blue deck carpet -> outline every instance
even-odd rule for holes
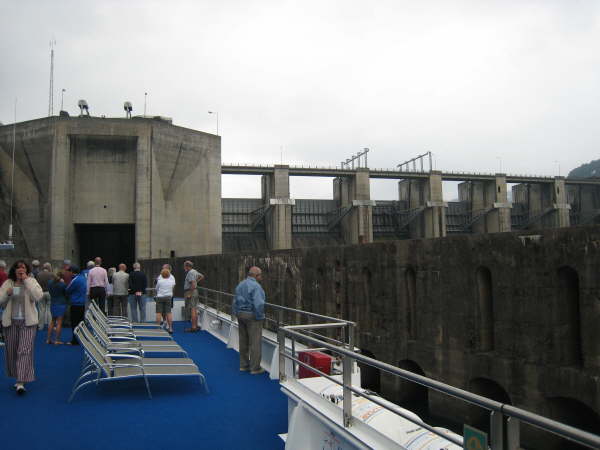
[[[142,379],[103,383],[98,386],[89,385],[80,390],[71,404],[66,403],[73,383],[79,374],[82,350],[78,347],[45,345],[45,331],[37,335],[35,352],[36,382],[29,384],[27,395],[18,398],[12,388],[14,381],[4,376],[4,347],[0,347],[1,372],[0,379],[0,434],[3,438],[2,449],[145,449],[281,449],[285,446],[277,434],[287,431],[287,398],[280,392],[278,382],[269,379],[267,373],[255,376],[239,371],[238,354],[206,332],[190,334],[183,332],[183,323],[176,323],[174,338],[189,354],[206,377],[211,393],[205,394],[197,378],[167,378],[150,380],[153,399],[148,399]],[[64,330],[63,341],[71,337],[71,330]]]

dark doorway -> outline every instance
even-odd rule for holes
[[[129,272],[135,258],[135,224],[76,224],[75,228],[77,239],[79,246],[79,253],[80,257],[78,262],[83,269],[88,261],[93,260],[96,256],[100,256],[103,260],[104,268],[117,267],[119,263],[126,263]]]

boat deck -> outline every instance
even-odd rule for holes
[[[239,371],[239,357],[236,351],[226,348],[222,342],[206,332],[183,333],[184,323],[175,323],[174,338],[189,354],[206,377],[210,391],[207,395],[196,378],[150,379],[153,399],[148,398],[142,379],[103,383],[98,386],[90,385],[80,391],[71,404],[66,403],[73,384],[80,372],[82,349],[78,347],[45,345],[45,331],[37,334],[35,347],[36,381],[28,385],[28,393],[22,397],[17,397],[12,388],[14,381],[6,377],[2,367],[0,378],[0,435],[4,436],[3,448],[48,449],[162,449],[185,448],[236,449],[283,449],[284,444],[277,434],[287,432],[287,397],[281,392],[278,380],[270,380],[267,373],[255,376]],[[63,340],[70,339],[72,330],[68,329],[63,333]],[[4,366],[4,348],[0,346],[0,358]]]

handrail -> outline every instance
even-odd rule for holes
[[[287,353],[285,347],[285,335],[319,346],[342,356],[344,370],[354,361],[358,361],[402,378],[464,401],[492,411],[492,420],[494,425],[491,430],[492,438],[491,449],[503,449],[504,422],[502,416],[522,421],[543,430],[592,448],[600,448],[600,436],[573,427],[516,407],[489,399],[484,397],[408,371],[363,355],[352,350],[330,344],[324,341],[302,334],[297,330],[314,328],[315,325],[302,326],[297,325],[280,327],[278,334],[280,362],[279,367],[279,377],[282,382],[286,380],[285,369],[285,358],[293,359],[294,364],[300,364],[312,372],[324,375],[314,368],[303,363]],[[399,413],[384,403],[379,402],[349,385],[349,378],[344,375],[344,379],[342,383],[330,377],[326,377],[344,387],[343,403],[344,419],[344,427],[351,426],[351,397],[347,392],[353,392],[358,395],[366,398],[394,413]],[[509,448],[519,448],[518,426],[509,422],[506,432],[509,443]],[[458,445],[462,445],[462,442],[457,442],[449,436],[441,434],[434,429],[424,428]],[[414,423],[410,418],[402,416]],[[518,436],[511,435],[512,432]]]
[[[340,323],[356,325],[355,322],[315,313],[272,303],[266,302],[265,305],[273,308],[278,309],[289,312],[302,314],[303,315],[314,318],[327,320]],[[200,287],[201,290],[214,293],[221,294],[225,295],[229,297],[234,297],[234,294],[203,287]]]
[[[265,317],[266,320],[275,324],[277,330],[284,325],[283,314],[285,312],[300,314],[309,318],[318,319],[330,322],[322,325],[316,324],[309,325],[316,329],[324,328],[328,329],[341,328],[342,337],[341,341],[336,339],[325,337],[311,332],[311,334],[319,336],[319,338],[336,342],[342,345],[346,345],[350,348],[354,349],[354,334],[356,326],[355,322],[306,311],[266,302],[265,306],[278,310],[279,314],[276,320]],[[207,293],[221,294],[231,298],[235,297],[233,294],[208,288],[202,287],[199,289],[204,292],[204,299],[207,305],[209,300],[216,302],[216,314],[218,319],[220,311],[224,311],[220,299],[210,299]]]

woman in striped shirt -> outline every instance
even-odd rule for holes
[[[0,288],[0,306],[4,305],[5,309],[2,318],[2,322],[5,338],[5,346],[6,371],[7,377],[16,378],[15,389],[20,396],[26,392],[24,384],[35,380],[33,357],[34,357],[34,343],[38,322],[38,315],[36,304],[43,296],[42,289],[36,280],[30,275],[31,270],[25,261],[19,260],[14,263],[9,272],[9,278]]]

